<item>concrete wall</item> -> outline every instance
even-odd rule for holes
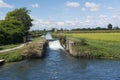
[[[75,49],[73,49],[73,47],[75,44],[74,45],[75,42],[71,40],[66,40],[66,43],[64,44],[61,43],[64,49],[69,52],[70,55],[77,57],[78,55],[78,51],[77,53]]]

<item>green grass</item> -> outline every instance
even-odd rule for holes
[[[71,34],[66,34],[66,36],[78,38],[82,38],[91,39],[98,40],[107,41],[111,41],[115,42],[116,41],[120,41],[120,33],[73,33]]]
[[[27,46],[30,44],[26,45],[22,48],[10,51],[6,52],[0,53],[0,59],[5,59],[5,62],[8,62],[6,63],[10,62],[14,62],[23,60],[24,58],[22,55],[24,49],[28,47]],[[38,37],[33,39],[33,43],[36,42],[42,41],[46,39]]]
[[[39,37],[35,37],[37,38],[34,38],[32,42],[44,41],[45,41],[45,38]]]
[[[63,33],[59,34],[52,34],[58,36],[62,35],[66,35],[68,37],[66,38],[72,40],[76,42],[81,41],[81,39],[85,39],[87,44],[88,45],[75,45],[74,44],[73,49],[77,50],[75,51],[78,52],[80,56],[81,56],[81,55],[85,57],[96,58],[111,58],[120,59],[120,33]]]
[[[0,53],[0,59],[5,59],[5,62],[14,62],[23,60],[23,56],[21,55],[23,50],[23,48],[15,50],[14,50],[7,52]]]

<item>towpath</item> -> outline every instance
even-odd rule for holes
[[[25,44],[21,44],[21,45],[14,48],[7,49],[3,50],[0,50],[0,53],[5,52],[11,51],[17,49],[24,47]]]

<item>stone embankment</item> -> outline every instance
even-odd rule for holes
[[[75,57],[78,57],[79,56],[78,52],[72,47],[76,45],[75,43],[76,42],[68,39],[60,39],[61,44],[64,49],[68,52],[69,52],[69,54]]]
[[[43,41],[41,42],[37,42],[29,44],[24,50],[23,52],[23,56],[27,59],[33,59],[38,58],[42,58],[45,54],[46,49],[47,45],[47,41]]]

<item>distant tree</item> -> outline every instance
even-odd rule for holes
[[[43,32],[46,32],[46,29],[44,29]]]
[[[63,31],[63,28],[61,28],[60,31]]]
[[[52,28],[51,31],[54,32],[55,30],[55,28]]]
[[[113,28],[112,24],[108,24],[107,28],[110,30]]]
[[[96,30],[101,30],[101,27],[96,27]]]
[[[115,26],[114,29],[117,30],[120,28],[117,26]]]

